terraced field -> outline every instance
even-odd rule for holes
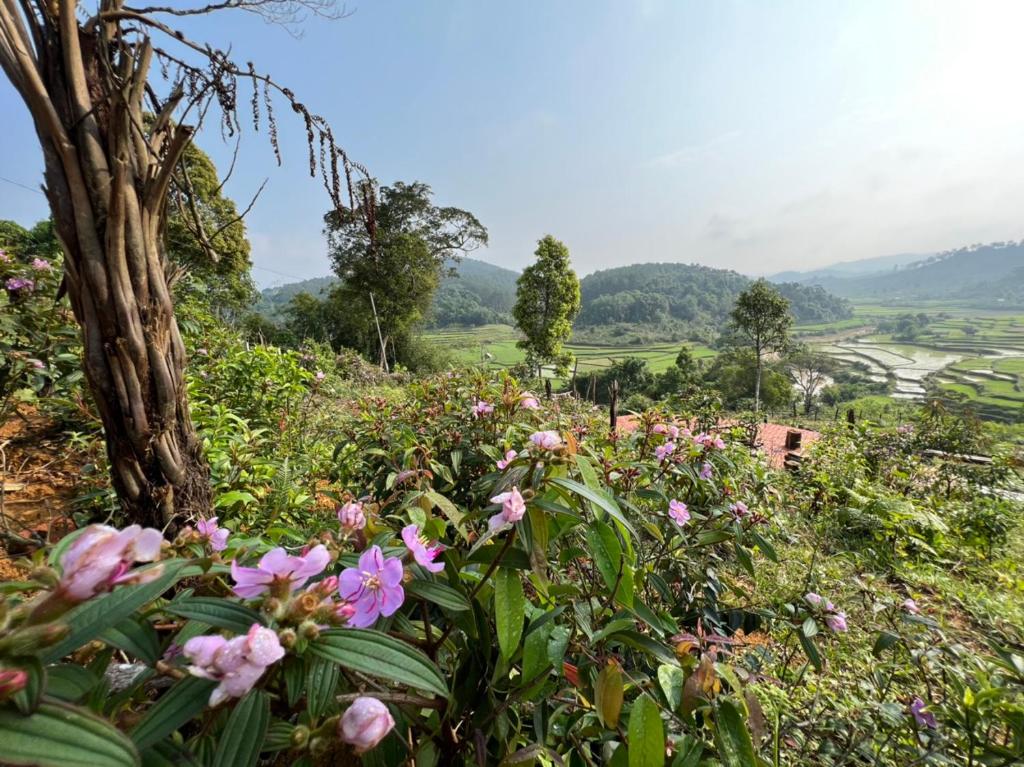
[[[929,392],[947,392],[965,396],[985,418],[1003,421],[1015,421],[1024,417],[1024,316],[1005,314],[975,315],[965,310],[953,310],[934,320],[912,343],[900,342],[887,335],[869,335],[821,343],[818,348],[840,360],[867,364],[876,380],[884,378],[893,381],[895,398],[919,399]]]
[[[461,361],[467,364],[482,364],[492,368],[507,368],[523,360],[523,352],[515,347],[520,334],[508,325],[489,325],[470,329],[442,330],[425,334],[426,338],[450,350]],[[654,372],[662,372],[673,364],[681,347],[681,343],[668,343],[639,346],[618,346],[570,343],[566,346],[579,360],[578,372],[582,375],[598,371],[611,365],[614,361],[627,357],[638,357],[646,361],[650,370]],[[707,346],[690,347],[693,355],[697,358],[714,356],[715,352]]]

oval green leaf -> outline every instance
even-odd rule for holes
[[[397,639],[375,630],[339,628],[323,632],[320,637],[309,645],[309,652],[334,662],[343,667],[396,682],[447,697],[448,691],[444,678],[439,670],[427,656],[417,649]]]

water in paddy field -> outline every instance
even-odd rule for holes
[[[873,379],[883,378],[891,373],[895,378],[895,390],[892,397],[902,399],[920,399],[927,393],[923,384],[926,377],[966,358],[963,354],[902,344],[874,341],[867,339],[856,339],[850,342],[821,347],[823,351],[843,360],[859,362],[868,365]]]

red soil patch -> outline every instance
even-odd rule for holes
[[[773,468],[782,469],[786,456],[790,453],[800,454],[822,436],[819,432],[771,423],[760,424],[757,440],[757,447],[766,457]],[[639,425],[639,419],[635,416],[628,415],[617,418],[617,428],[622,431],[629,432],[635,431]],[[797,450],[788,450],[786,446],[787,434],[792,431],[799,432],[801,436],[801,448]],[[718,425],[720,429],[729,428],[736,424],[729,421],[725,421]]]
[[[17,571],[11,564],[11,560],[23,556],[33,548],[33,542],[55,541],[75,528],[70,514],[72,501],[77,494],[82,471],[82,460],[66,448],[66,439],[59,425],[32,408],[22,407],[17,414],[0,426],[0,578],[16,577]]]

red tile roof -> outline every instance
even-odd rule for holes
[[[758,447],[766,456],[771,466],[779,469],[783,468],[786,455],[791,452],[800,453],[811,444],[821,437],[820,432],[772,423],[763,423],[760,427],[758,435]],[[639,420],[636,416],[626,415],[618,418],[617,425],[619,429],[627,432],[635,430],[639,424]],[[789,431],[796,431],[801,433],[801,448],[795,451],[786,450],[786,439]],[[727,421],[720,424],[720,428],[728,428],[734,424]]]

